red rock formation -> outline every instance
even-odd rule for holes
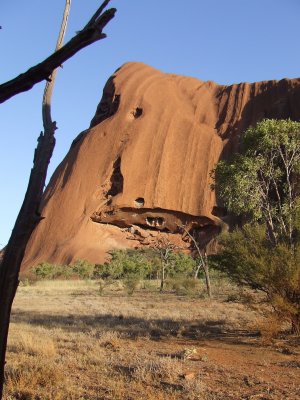
[[[128,63],[121,67],[108,81],[103,92],[103,96],[89,129],[81,133],[74,141],[68,154],[52,176],[44,197],[42,214],[45,218],[36,229],[29,243],[23,264],[23,268],[45,261],[60,263],[69,263],[79,258],[101,263],[109,249],[136,246],[136,239],[147,245],[149,236],[154,240],[158,230],[175,238],[179,230],[177,225],[184,225],[197,231],[203,246],[220,228],[225,211],[217,205],[215,195],[210,189],[210,172],[220,157],[227,157],[237,149],[239,136],[249,126],[264,118],[283,118],[300,119],[300,79],[237,84],[230,86],[222,86],[210,81],[204,82],[192,78],[163,73],[141,63]]]

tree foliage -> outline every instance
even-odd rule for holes
[[[152,263],[149,258],[148,254],[142,250],[139,251],[135,250],[115,250],[111,252],[111,257],[110,261],[106,263],[102,266],[102,270],[106,277],[109,277],[113,279],[121,279],[126,277],[135,275],[141,279],[147,276],[150,272],[152,268]]]
[[[229,161],[220,161],[213,172],[215,182],[213,187],[230,212],[239,216],[243,216],[243,220],[248,222],[242,228],[223,235],[219,240],[222,250],[214,258],[219,268],[227,273],[231,279],[240,284],[264,291],[273,307],[282,318],[290,321],[295,332],[300,333],[300,197],[300,123],[289,120],[265,120],[248,129],[242,139],[241,144],[241,153],[236,155]]]
[[[294,221],[299,208],[298,200],[300,189],[299,184],[300,162],[300,123],[289,120],[270,120],[266,119],[246,131],[241,143],[241,154],[236,154],[230,162],[220,161],[214,171],[215,182],[214,187],[218,196],[223,200],[229,210],[238,215],[246,215],[249,220],[267,223],[269,239],[275,243],[283,239],[292,244],[295,231]]]
[[[178,294],[189,294],[197,286],[197,282],[194,278],[195,270],[197,267],[197,263],[190,255],[180,252],[169,251],[167,259],[167,263],[163,263],[159,253],[155,250],[151,248],[143,248],[139,249],[114,250],[110,252],[111,258],[103,264],[92,264],[85,260],[77,260],[74,264],[66,265],[59,265],[43,262],[30,269],[30,274],[24,274],[22,278],[26,282],[38,280],[73,279],[89,279],[99,281],[101,294],[106,284],[110,284],[117,280],[121,281],[130,296],[142,282],[144,288],[147,280],[161,280],[164,272],[164,277],[167,288],[173,290]]]
[[[161,266],[162,261],[159,253],[155,250],[151,249],[128,249],[124,250],[115,250],[111,252],[111,259],[104,264],[98,266],[98,277],[103,278],[121,279],[125,278],[129,275],[134,275],[139,276],[140,279],[151,279],[160,276],[162,267]],[[165,262],[165,274],[169,277],[181,276],[192,277],[196,266],[196,263],[191,256],[183,253],[170,250],[167,256],[167,262]],[[165,254],[165,248],[163,248],[163,254]]]

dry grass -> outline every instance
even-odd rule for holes
[[[121,399],[176,400],[203,400],[260,398],[269,399],[296,399],[299,394],[297,387],[297,353],[288,355],[261,344],[251,328],[254,320],[263,318],[242,303],[224,301],[228,296],[220,286],[218,299],[210,301],[204,298],[189,298],[166,293],[161,295],[152,290],[140,290],[129,297],[121,286],[105,288],[101,296],[96,283],[79,281],[43,281],[31,286],[20,287],[14,304],[7,356],[5,400],[28,400],[93,399],[114,400]],[[276,374],[276,382],[272,380],[272,374]]]

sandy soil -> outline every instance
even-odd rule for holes
[[[268,338],[274,327],[258,312],[241,303],[227,301],[220,287],[215,293],[215,299],[193,298],[168,293],[160,294],[153,289],[140,290],[129,296],[120,288],[106,289],[100,297],[96,283],[80,282],[40,282],[35,285],[20,288],[14,305],[7,358],[7,380],[5,400],[20,399],[151,399],[229,399],[300,400],[300,360],[299,339],[282,335],[276,339]]]

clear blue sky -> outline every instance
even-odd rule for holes
[[[300,0],[112,0],[110,5],[117,8],[118,12],[105,31],[109,37],[89,47],[64,64],[64,68],[60,69],[53,99],[52,114],[58,125],[57,144],[49,171],[50,175],[66,153],[74,137],[88,126],[100,99],[105,82],[115,69],[127,61],[142,61],[166,72],[187,75],[224,84],[273,79],[300,77]],[[0,178],[1,186],[0,209],[0,246],[6,244],[22,201],[31,167],[36,139],[42,128],[41,103],[44,83],[40,83],[30,91],[16,96],[0,106]],[[0,2],[0,52],[1,56],[0,83],[5,82],[47,57],[54,49],[65,0],[42,1],[38,0],[17,1],[13,0]],[[82,28],[101,2],[94,0],[72,0],[67,39]]]

